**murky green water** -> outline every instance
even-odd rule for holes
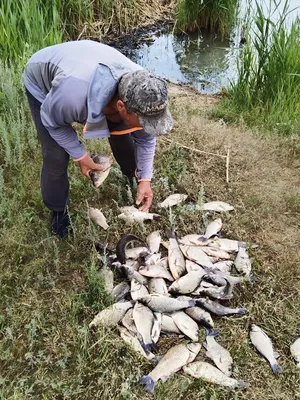
[[[129,57],[134,61],[153,72],[157,75],[175,83],[180,83],[192,85],[201,93],[216,93],[220,91],[222,87],[228,87],[237,75],[236,58],[240,49],[241,28],[249,5],[249,1],[242,0],[240,6],[237,24],[231,33],[229,40],[222,40],[218,37],[204,32],[192,35],[176,36],[171,33],[157,34],[150,35],[150,41],[145,43],[138,49],[130,50]],[[290,0],[290,11],[300,6],[300,0]],[[279,12],[283,9],[284,1],[282,0],[278,10],[273,13],[272,18],[275,22]],[[299,8],[290,14],[290,20],[300,15]],[[269,1],[260,0],[260,2],[264,10],[268,9]]]

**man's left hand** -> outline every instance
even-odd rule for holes
[[[151,186],[151,182],[145,181],[139,182],[137,195],[136,204],[139,205],[142,203],[145,203],[138,209],[141,211],[148,211],[152,203],[153,198],[153,194]]]

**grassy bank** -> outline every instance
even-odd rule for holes
[[[287,135],[291,137],[292,141],[299,144],[300,108],[300,65],[299,61],[300,55],[299,39],[300,27],[300,21],[296,20],[291,26],[285,24],[289,15],[288,2],[286,2],[284,9],[277,22],[272,22],[271,15],[264,15],[261,7],[257,5],[257,11],[253,22],[249,22],[250,30],[247,36],[248,44],[242,48],[238,62],[238,76],[237,80],[228,91],[215,116],[221,117],[228,121],[236,121],[242,119],[250,126],[260,126],[263,130],[272,132],[279,135]]]
[[[238,4],[238,0],[206,0],[202,1],[194,0],[179,0],[177,5],[176,14],[176,30],[188,32],[193,32],[202,29],[206,29],[215,32],[219,32],[223,36],[228,36],[236,14],[236,9]]]

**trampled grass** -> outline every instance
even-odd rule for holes
[[[230,185],[226,186],[224,160],[208,156],[200,156],[160,139],[158,143],[153,184],[156,203],[175,191],[185,192],[189,196],[186,204],[173,209],[171,214],[163,211],[161,222],[127,228],[116,219],[118,211],[117,205],[128,205],[132,197],[118,168],[114,166],[110,175],[101,188],[96,190],[80,173],[76,165],[70,163],[71,195],[71,212],[76,236],[65,241],[58,241],[48,233],[49,213],[42,204],[39,187],[40,153],[18,75],[2,69],[0,82],[5,104],[9,103],[15,113],[20,109],[23,114],[22,124],[10,123],[13,114],[1,113],[2,122],[7,128],[7,139],[1,143],[2,179],[1,201],[0,304],[0,399],[151,399],[138,382],[138,378],[151,370],[152,365],[130,350],[121,340],[116,330],[99,329],[96,333],[88,332],[88,325],[96,312],[110,304],[110,299],[104,291],[99,270],[101,263],[97,258],[94,243],[100,240],[114,247],[121,234],[129,231],[143,236],[155,229],[160,229],[164,237],[171,228],[180,234],[204,231],[203,215],[193,204],[198,201],[219,199],[230,202],[237,209],[232,213],[224,216],[224,234],[229,237],[258,242],[260,247],[254,254],[254,272],[259,282],[240,287],[231,303],[234,306],[245,306],[250,313],[242,318],[226,318],[216,321],[216,328],[221,330],[219,341],[230,350],[234,359],[234,377],[249,381],[251,387],[244,391],[230,391],[178,374],[165,383],[157,385],[156,399],[255,399],[260,398],[293,400],[299,396],[299,376],[289,354],[289,345],[296,337],[296,329],[300,321],[299,298],[299,178],[299,163],[282,140],[262,139],[249,132],[206,119],[205,112],[210,110],[216,100],[187,92],[178,90],[171,95],[171,103],[175,121],[175,128],[171,137],[179,142],[208,151],[224,153],[227,145],[231,144]],[[257,355],[249,342],[247,329],[251,320],[261,325],[273,339],[276,350],[281,354],[280,363],[284,370],[284,375],[275,378],[266,362]],[[105,232],[93,225],[87,217],[87,204],[102,208],[111,227]],[[89,151],[109,151],[108,143],[101,141],[86,141]],[[164,339],[160,345],[163,350],[172,343],[171,339]]]

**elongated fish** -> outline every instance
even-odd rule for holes
[[[115,267],[117,272],[124,278],[126,278],[129,280],[135,279],[138,282],[144,285],[147,285],[147,278],[142,275],[132,267],[125,265],[119,265],[115,263]]]
[[[151,294],[157,294],[169,296],[169,294],[167,286],[165,280],[162,278],[150,278],[149,281],[148,286],[150,295]]]
[[[114,301],[118,302],[123,299],[130,290],[130,287],[127,282],[121,282],[120,284],[116,285],[113,289],[111,293],[111,296],[116,300]]]
[[[148,290],[145,286],[138,282],[134,279],[132,279],[131,282],[131,288],[130,292],[132,300],[136,301],[140,298],[149,294]]]
[[[208,211],[225,212],[226,212],[234,210],[234,207],[229,204],[225,202],[219,201],[211,201],[213,202],[208,202],[204,204],[203,203],[202,210]]]
[[[114,326],[118,324],[122,319],[126,313],[128,309],[129,309],[133,307],[133,302],[129,301],[128,302],[118,303],[116,303],[109,307],[101,311],[97,314],[89,325],[89,329],[95,328],[100,325],[108,327]]]
[[[134,212],[133,209],[129,210],[127,209],[122,212],[122,213],[118,215],[118,218],[124,220],[127,225],[131,225],[135,223],[136,222],[143,222],[147,220],[158,220],[160,219],[160,215],[153,213],[144,212],[137,209],[136,208]]]
[[[186,308],[195,306],[195,301],[191,300],[187,301],[179,301],[176,299],[164,296],[158,295],[149,295],[139,299],[140,302],[149,307],[152,311],[164,313],[168,313],[178,311]]]
[[[98,154],[92,154],[91,157],[96,164],[100,164],[102,168],[102,170],[93,170],[89,172],[90,177],[93,184],[97,189],[104,181],[108,176],[112,165],[113,164],[113,160],[111,156],[109,156]]]
[[[187,259],[186,262],[186,269],[188,273],[192,271],[201,271],[205,272],[205,269],[204,269],[198,264],[192,261]]]
[[[185,201],[188,196],[185,194],[173,194],[169,196],[164,200],[164,201],[158,204],[158,206],[164,208],[168,208],[178,204],[184,201]]]
[[[203,276],[206,275],[205,271],[201,270],[197,270],[199,271],[192,271],[181,277],[174,282],[169,288],[169,292],[173,294],[179,293],[182,294],[188,294],[193,292],[200,283]]]
[[[134,350],[141,355],[149,360],[155,359],[155,354],[151,353],[146,354],[146,353],[142,347],[137,337],[134,333],[128,331],[126,328],[119,326],[118,329],[123,340]]]
[[[209,268],[213,268],[213,264],[209,257],[203,251],[200,246],[194,246],[180,245],[180,248],[186,258],[202,266],[203,267]]]
[[[172,334],[181,334],[181,332],[178,328],[170,315],[162,314],[162,318],[161,329],[162,332]]]
[[[143,348],[147,355],[151,352],[156,352],[157,350],[156,344],[154,342],[151,335],[154,323],[154,317],[153,313],[149,308],[138,302],[136,302],[133,311],[133,319],[138,333],[138,337]]]
[[[237,271],[242,274],[249,277],[251,273],[251,261],[248,254],[247,249],[247,248],[240,244],[239,248],[234,264]]]
[[[293,357],[295,361],[298,368],[300,368],[300,338],[299,338],[290,346],[290,350]]]
[[[103,213],[99,209],[90,207],[89,210],[89,215],[91,220],[95,223],[101,227],[105,230],[107,230],[109,226],[108,225],[105,217]]]
[[[136,335],[137,334],[137,330],[133,319],[133,308],[130,308],[123,317],[121,322],[124,327],[126,327],[128,331]]]
[[[141,266],[139,269],[139,273],[144,276],[152,278],[162,278],[166,279],[170,281],[174,281],[173,277],[169,271],[164,267],[158,264],[154,265]]]
[[[179,278],[183,275],[184,275],[186,271],[185,264],[185,260],[183,255],[180,249],[177,241],[174,237],[170,237],[169,239],[168,256],[169,267],[173,276],[175,280]]]
[[[153,253],[157,253],[159,250],[161,239],[160,231],[157,230],[149,234],[146,240],[152,254]]]
[[[274,352],[273,347],[271,340],[267,335],[261,328],[254,324],[252,324],[250,330],[250,339],[253,345],[258,351],[269,363],[274,373],[281,373],[282,371],[276,359],[280,356]]]
[[[218,369],[212,365],[206,362],[201,361],[197,361],[187,365],[187,366],[183,367],[183,371],[188,374],[196,378],[200,378],[208,382],[231,388],[246,388],[249,384],[229,377],[224,374]]]
[[[196,307],[193,307],[185,309],[186,314],[192,318],[196,321],[203,325],[210,327],[208,328],[212,328],[214,327],[214,323],[210,314],[206,311],[199,307],[195,306]]]
[[[179,311],[172,313],[171,316],[174,322],[180,331],[182,332],[193,341],[196,342],[199,340],[199,329],[197,323],[183,311]]]
[[[242,308],[235,308],[235,309],[228,307],[226,307],[218,303],[218,302],[203,298],[198,298],[196,301],[196,305],[203,308],[212,313],[219,316],[233,315],[234,314],[243,315],[247,312],[246,309]]]
[[[220,370],[227,376],[231,376],[232,372],[232,368],[233,360],[228,350],[222,347],[215,339],[215,336],[220,332],[207,329],[206,332],[206,339],[203,345],[206,350],[206,356],[211,359]]]
[[[191,343],[186,345],[180,344],[173,347],[168,351],[160,361],[156,367],[147,375],[140,378],[140,382],[146,385],[146,390],[151,393],[153,393],[156,384],[158,380],[162,380],[164,382],[172,375],[178,371],[183,367],[194,360],[201,348],[201,344],[197,343]]]
[[[199,240],[206,241],[212,237],[212,236],[216,236],[221,229],[222,227],[222,222],[221,218],[218,218],[207,225],[205,233],[201,239]]]

